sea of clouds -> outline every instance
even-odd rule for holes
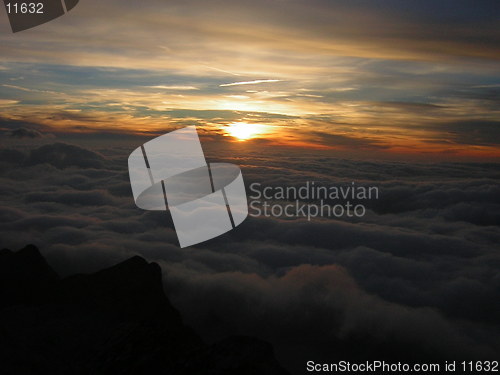
[[[94,271],[137,254],[160,264],[164,272],[165,290],[186,321],[210,341],[232,334],[254,335],[272,342],[281,362],[293,372],[302,373],[306,360],[322,361],[380,359],[408,360],[495,359],[500,352],[500,204],[499,165],[492,163],[411,163],[339,159],[318,152],[262,147],[255,152],[226,150],[218,144],[205,147],[208,161],[227,161],[241,166],[247,186],[254,182],[272,186],[301,186],[307,181],[336,185],[355,183],[380,188],[380,198],[366,203],[367,215],[351,219],[319,218],[308,221],[303,218],[250,217],[236,229],[216,239],[185,249],[180,249],[169,213],[142,211],[136,207],[131,193],[127,168],[128,154],[145,140],[110,135],[106,145],[86,135],[71,140],[23,131],[3,134],[0,152],[0,246],[17,250],[29,242],[37,245],[53,267],[62,275]]]

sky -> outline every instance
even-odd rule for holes
[[[358,155],[387,159],[452,160],[498,160],[500,89],[498,7],[497,1],[422,1],[417,4],[398,1],[303,1],[299,0],[253,1],[109,1],[83,1],[68,14],[40,27],[12,34],[5,15],[0,18],[0,101],[2,121],[34,123],[55,131],[158,132],[195,123],[212,134],[227,135],[226,141],[235,140],[228,128],[233,123],[257,124],[259,131],[251,137],[279,146],[324,149],[352,157]]]
[[[162,267],[165,292],[186,322],[210,342],[235,334],[256,336],[272,343],[279,361],[293,374],[302,374],[307,360],[323,361],[380,359],[429,361],[496,359],[500,352],[500,215],[500,105],[500,6],[498,1],[397,1],[259,0],[109,1],[83,0],[66,15],[34,29],[12,34],[5,14],[0,14],[0,248],[19,249],[33,242],[61,276],[96,271],[138,254]],[[180,249],[170,214],[140,210],[135,204],[130,187],[127,160],[132,151],[154,137],[188,125],[196,125],[207,161],[240,165],[248,193],[250,185],[299,187],[310,181],[329,186],[377,186],[380,198],[366,202],[366,215],[359,218],[250,217],[229,233],[190,248]]]

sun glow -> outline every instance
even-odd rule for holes
[[[258,136],[262,135],[268,131],[268,126],[260,124],[252,124],[240,122],[231,124],[225,128],[226,134],[237,139],[240,141],[243,141],[258,137]]]

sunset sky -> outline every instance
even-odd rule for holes
[[[399,1],[260,0],[112,1],[82,0],[78,6],[65,16],[33,29],[13,34],[4,11],[0,18],[0,127],[6,130],[8,124],[35,124],[45,131],[161,133],[166,130],[195,123],[209,137],[230,141],[336,151],[348,155],[371,155],[382,158],[416,158],[424,160],[497,160],[500,155],[500,33],[498,25],[498,2],[440,1],[403,2]]]

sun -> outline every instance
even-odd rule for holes
[[[241,141],[249,140],[250,139],[255,138],[259,135],[265,133],[266,129],[266,125],[256,124],[252,124],[240,122],[236,123],[229,124],[225,129],[227,135],[231,136]]]

